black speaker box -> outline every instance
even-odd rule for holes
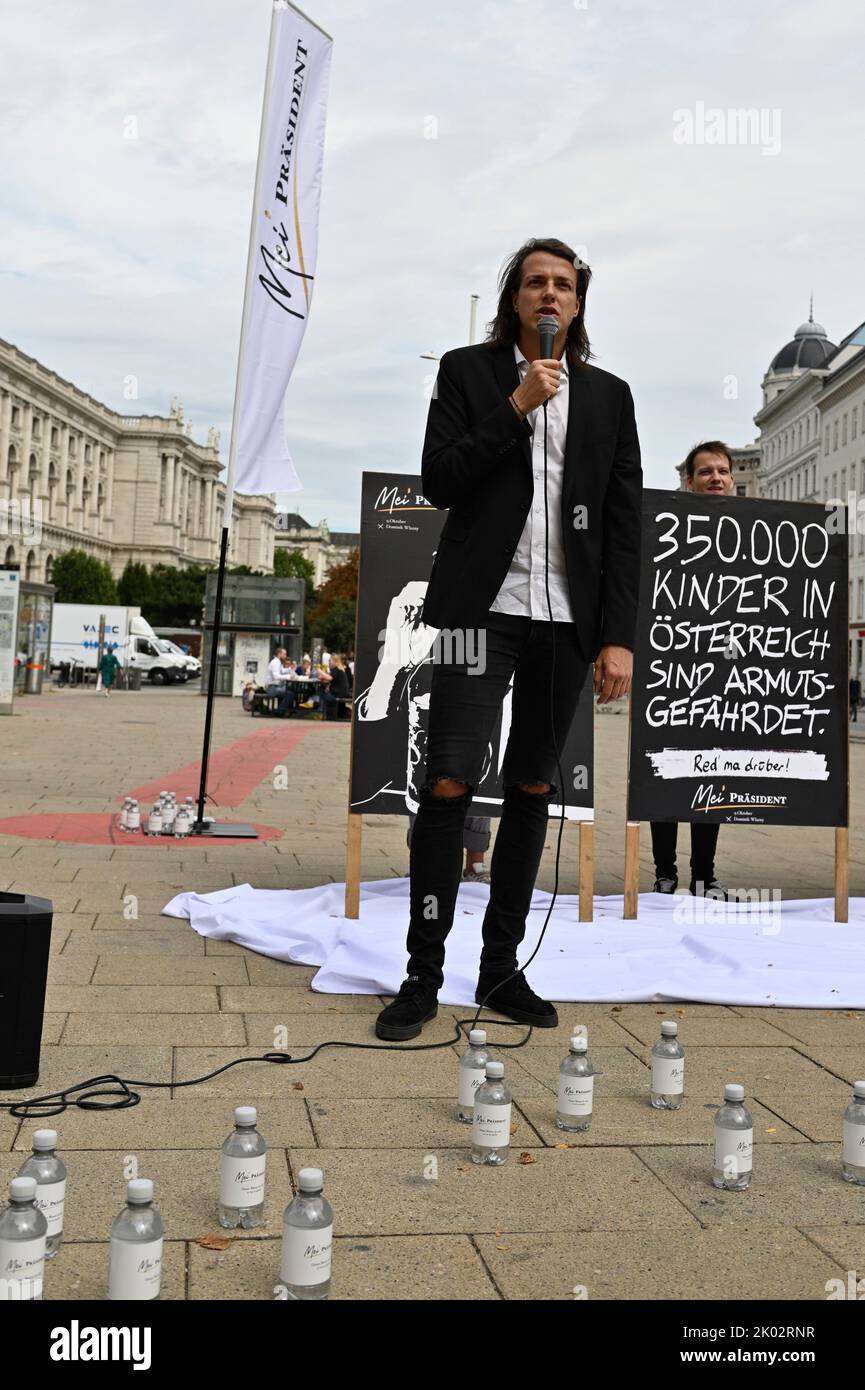
[[[30,1087],[38,1080],[40,1054],[53,910],[51,901],[39,897],[0,892],[0,1090]]]

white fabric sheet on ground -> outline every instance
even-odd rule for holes
[[[835,923],[832,898],[729,904],[652,893],[640,895],[638,921],[622,921],[622,896],[595,896],[593,923],[580,923],[576,895],[557,896],[541,950],[527,973],[533,988],[547,999],[586,1002],[653,1002],[686,1000],[710,1003],[832,1008],[865,1008],[865,898],[850,899],[848,924]],[[201,936],[238,943],[258,953],[284,961],[320,966],[311,986],[322,993],[394,994],[405,976],[405,941],[409,912],[409,879],[395,878],[360,884],[360,919],[345,918],[343,882],[298,890],[257,890],[247,884],[208,894],[180,893],[162,911],[186,919]],[[473,1004],[488,886],[463,882],[460,886],[453,927],[448,938],[442,1004]],[[525,961],[537,943],[552,895],[535,889],[520,960]]]

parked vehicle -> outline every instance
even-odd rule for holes
[[[84,670],[95,674],[99,655],[100,624],[104,618],[104,650],[113,651],[125,670],[139,670],[153,683],[172,683],[188,679],[186,660],[173,652],[160,649],[160,642],[149,623],[141,617],[140,608],[95,604],[55,604],[52,623],[50,661],[52,670],[66,664],[78,663]]]
[[[201,674],[201,664],[198,658],[186,652],[172,640],[165,638],[157,638],[160,649],[176,656],[184,663],[189,679],[199,678]]]

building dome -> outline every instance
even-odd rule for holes
[[[800,325],[795,331],[793,339],[782,347],[772,360],[768,371],[775,373],[788,373],[824,367],[828,359],[838,347],[830,341],[824,327],[813,320],[813,312],[808,321]]]

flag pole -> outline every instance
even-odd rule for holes
[[[259,140],[250,222],[250,230],[241,327],[237,359],[229,454],[226,478],[216,593],[210,635],[211,643],[201,767],[196,819],[191,833],[216,838],[230,837],[257,838],[257,832],[249,825],[220,823],[205,819],[205,802],[207,794],[207,778],[214,709],[218,648],[221,629],[224,584],[233,507],[240,395],[245,342],[252,300],[251,288],[255,271],[255,233],[257,225],[257,208],[266,132],[265,126],[272,87],[276,30],[279,10],[275,4],[272,10]]]

